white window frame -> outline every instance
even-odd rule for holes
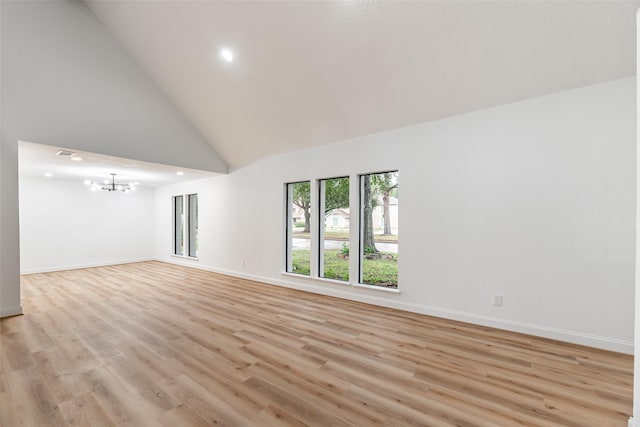
[[[312,239],[313,233],[313,227],[312,226],[316,221],[314,214],[313,203],[311,204],[310,232],[310,271],[309,275],[295,272],[293,270],[292,256],[293,256],[292,250],[293,236],[292,230],[293,226],[292,208],[293,202],[293,185],[303,183],[309,183],[310,193],[310,200],[313,202],[312,196],[313,194],[313,181],[309,180],[302,180],[298,181],[285,182],[284,186],[285,214],[285,254],[284,273],[294,275],[300,277],[312,277],[314,274],[314,264],[313,259],[314,247]]]
[[[374,291],[380,291],[389,293],[400,294],[399,267],[398,271],[398,284],[394,289],[371,284],[361,283],[363,248],[362,241],[364,237],[362,230],[363,225],[362,208],[362,176],[393,172],[399,173],[399,168],[391,168],[381,170],[362,173],[355,173],[310,179],[294,180],[285,182],[283,186],[283,204],[285,211],[283,217],[283,238],[284,258],[282,274],[288,276],[337,285],[344,285],[354,288],[364,288]],[[349,230],[349,247],[350,251],[349,264],[349,281],[344,281],[325,278],[320,276],[322,258],[319,252],[323,250],[324,197],[321,193],[321,181],[336,178],[349,178],[349,207],[350,211]],[[293,184],[309,182],[311,200],[319,203],[315,206],[312,205],[310,220],[310,275],[292,272],[292,230],[293,226],[292,209],[292,196]]]
[[[329,279],[324,276],[324,245],[325,241],[324,237],[325,213],[325,202],[326,202],[324,181],[327,181],[337,179],[347,179],[349,184],[349,191],[351,191],[351,177],[346,175],[327,178],[322,178],[317,180],[318,208],[318,219],[316,222],[318,233],[318,240],[317,263],[318,261],[317,278],[325,280],[329,280],[349,284],[351,276],[351,270],[349,267],[349,276],[347,280],[333,279]],[[351,252],[351,238],[349,238],[349,249]],[[351,200],[349,196],[350,208],[351,204]],[[351,254],[348,258],[351,259]],[[351,221],[349,224],[351,226]],[[351,227],[349,229],[351,232]]]
[[[358,191],[358,216],[359,220],[358,229],[358,246],[357,269],[357,281],[356,286],[389,291],[394,292],[398,292],[400,285],[399,274],[400,270],[398,267],[397,276],[398,274],[396,288],[390,287],[388,288],[372,284],[364,283],[362,279],[364,274],[363,261],[365,249],[364,242],[364,206],[363,202],[364,192],[364,182],[363,177],[371,175],[377,175],[387,173],[398,173],[398,188],[399,186],[399,169],[390,169],[374,172],[370,172],[359,174],[357,175]],[[399,239],[398,241],[398,254],[399,252]]]
[[[196,196],[196,210],[198,210],[199,200],[198,193],[188,193],[175,195],[171,197],[172,205],[172,256],[199,260],[198,254],[192,255],[191,252],[191,243],[192,225],[190,207],[190,200],[192,196]],[[178,197],[182,197],[182,220],[181,218],[182,233],[184,239],[183,254],[176,253],[177,251],[176,232],[179,225],[176,213],[176,200]],[[198,231],[197,227],[193,233],[198,240]]]

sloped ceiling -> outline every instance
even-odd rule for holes
[[[372,2],[350,1],[318,2],[287,2],[87,1],[94,13],[233,169],[269,155],[440,118],[635,74],[635,14],[640,1],[574,2],[549,1],[477,2]],[[218,53],[227,46],[237,54],[233,63],[225,63]]]
[[[0,75],[0,113],[2,144],[8,153],[16,153],[18,140],[143,161],[220,173],[226,173],[228,169],[225,163],[166,95],[132,59],[86,7],[79,1],[0,1]]]

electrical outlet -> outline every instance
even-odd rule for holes
[[[244,259],[241,259],[240,265],[242,266],[240,267],[244,267],[245,266],[245,262]]]
[[[502,306],[503,302],[503,298],[502,295],[494,295],[493,298],[493,305],[496,306]]]

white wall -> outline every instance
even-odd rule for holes
[[[92,192],[80,181],[20,176],[20,214],[21,274],[147,260],[152,258],[153,236],[153,189],[141,187],[129,194],[118,192]]]
[[[635,343],[640,342],[640,241],[637,237],[638,230],[640,229],[640,175],[636,174],[636,193],[637,197],[636,204],[636,215],[635,242],[636,248],[635,271],[635,323],[634,335]],[[634,351],[634,378],[633,401],[633,414],[628,423],[629,427],[640,427],[640,346],[635,346]],[[636,122],[637,130],[636,138],[640,136],[640,88],[636,88],[636,110],[637,118]],[[637,70],[640,69],[640,32],[637,30]],[[640,170],[640,152],[638,149],[638,140],[636,139],[636,152],[635,158],[636,164],[636,171]],[[636,15],[637,28],[640,28],[640,9]]]
[[[635,78],[628,78],[445,119],[363,137],[331,145],[272,157],[220,177],[156,189],[155,254],[159,259],[192,265],[297,288],[622,351],[632,352],[634,302],[635,140]],[[400,200],[399,294],[333,284],[283,275],[284,182],[399,168]],[[188,261],[169,256],[171,249],[171,194],[199,192],[200,208],[200,261]],[[504,295],[503,307],[492,306],[492,294]]]
[[[8,143],[9,139],[2,127],[0,127],[0,263],[0,317],[20,314],[22,310],[20,300],[19,273],[20,272],[19,257],[18,202],[18,145]]]

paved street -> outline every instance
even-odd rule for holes
[[[393,253],[398,253],[398,243],[376,243],[376,246],[379,251]],[[293,238],[293,249],[308,249],[310,246],[310,240],[302,238]],[[329,240],[325,239],[325,249],[341,249],[343,241],[339,240]]]

